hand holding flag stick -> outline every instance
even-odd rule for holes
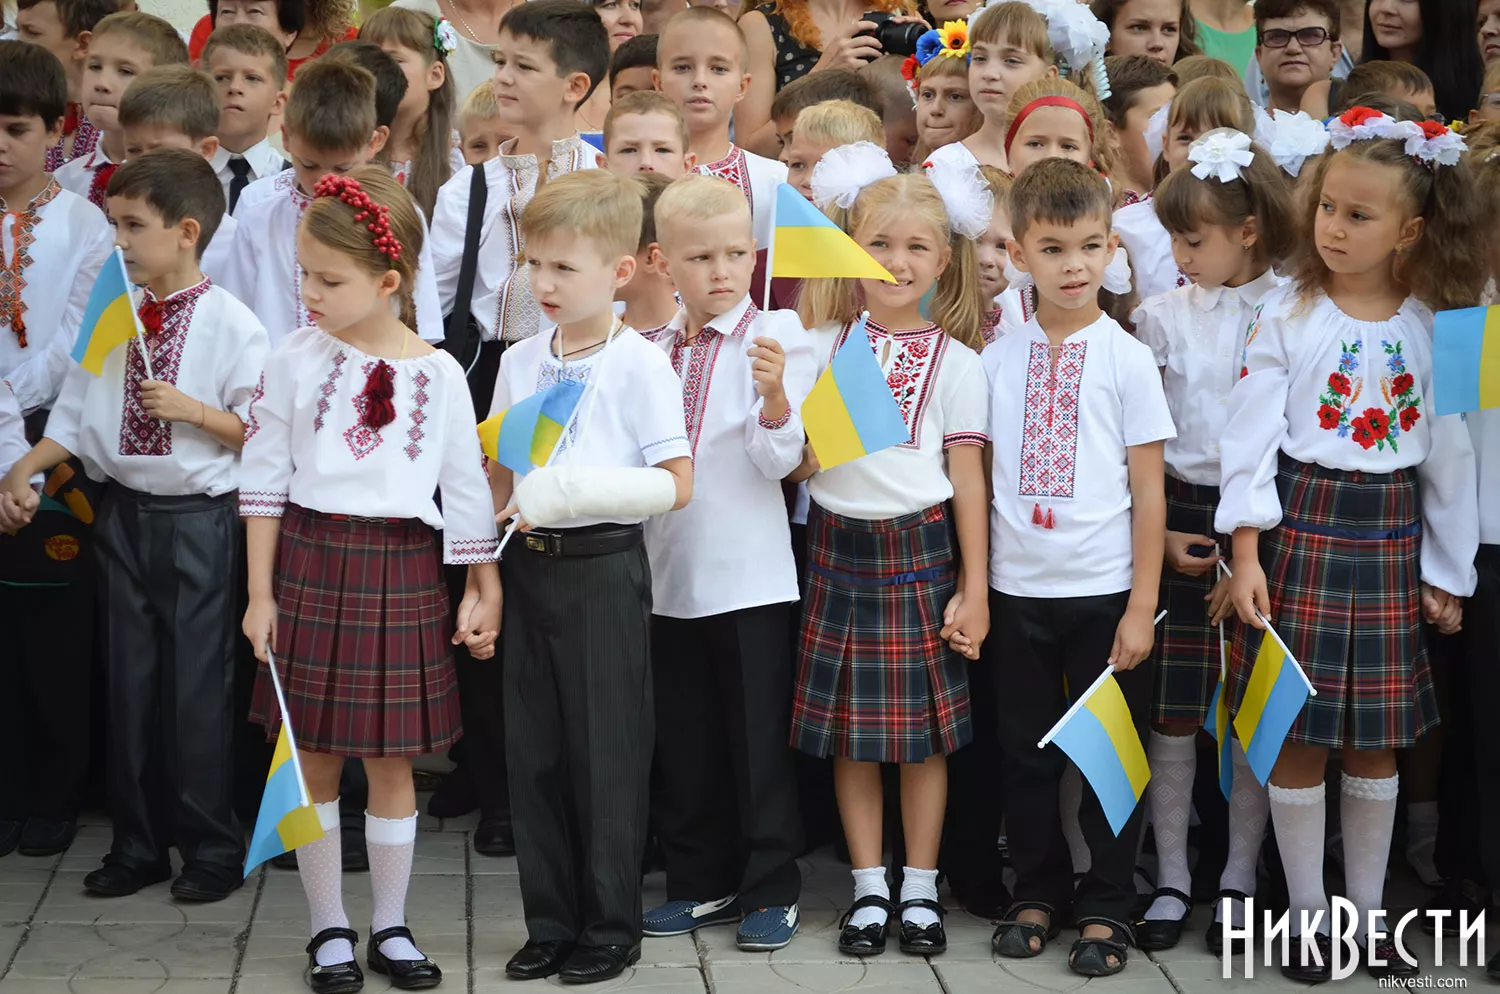
[[[1256,610],[1255,615],[1263,626],[1265,631],[1293,665],[1297,674],[1305,685],[1309,695],[1316,696],[1317,691],[1289,649],[1274,628],[1266,615]],[[1229,566],[1221,561],[1217,565],[1224,575],[1232,580],[1234,575]]]

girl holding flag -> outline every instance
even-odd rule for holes
[[[425,228],[408,194],[385,170],[372,167],[320,180],[298,231],[303,303],[316,324],[284,337],[267,362],[246,419],[240,510],[247,523],[250,604],[242,627],[263,663],[273,655],[285,690],[287,714],[279,713],[268,668],[259,673],[252,716],[274,734],[284,716],[295,730],[301,765],[324,835],[298,849],[298,867],[312,915],[307,982],[317,992],[357,991],[363,981],[342,900],[338,784],[345,757],[363,759],[371,786],[366,826],[374,902],[366,962],[402,990],[432,986],[441,980],[439,967],[419,950],[404,920],[417,820],[410,757],[443,750],[459,736],[459,718],[442,563],[470,565],[469,589],[458,609],[452,644],[463,643],[478,659],[493,656],[500,610],[496,531],[464,374],[454,359],[413,334],[411,289]],[[442,512],[432,498],[441,488]]]

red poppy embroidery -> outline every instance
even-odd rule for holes
[[[1385,412],[1373,407],[1365,410],[1363,417],[1370,427],[1371,432],[1377,440],[1386,438],[1389,434],[1390,418]]]
[[[1319,414],[1320,426],[1325,430],[1332,430],[1337,428],[1342,415],[1340,409],[1325,403],[1319,409]]]
[[[1348,397],[1351,393],[1351,382],[1349,377],[1345,374],[1337,372],[1329,375],[1328,386],[1336,393]]]
[[[1401,395],[1410,391],[1414,384],[1414,379],[1412,375],[1408,373],[1401,373],[1392,379],[1391,389],[1394,394]]]
[[[1415,407],[1407,407],[1400,410],[1400,427],[1403,432],[1409,432],[1420,418],[1420,413]]]
[[[1365,418],[1361,417],[1352,420],[1351,424],[1353,438],[1361,447],[1367,450],[1377,445],[1377,440]]]

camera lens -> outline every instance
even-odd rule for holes
[[[918,39],[929,29],[925,24],[918,22],[895,23],[892,14],[881,11],[872,11],[862,14],[861,19],[876,25],[875,30],[861,33],[875,38],[885,53],[898,55],[903,57],[915,54]]]

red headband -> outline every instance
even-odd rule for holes
[[[362,187],[358,180],[350,176],[329,174],[320,179],[315,186],[314,193],[315,198],[332,197],[357,210],[354,222],[366,222],[367,230],[374,236],[372,240],[375,249],[388,257],[393,264],[401,257],[402,246],[391,231],[388,207],[376,203]]]
[[[1037,98],[1028,103],[1014,118],[1007,129],[1004,145],[1005,155],[1009,157],[1011,145],[1017,132],[1026,119],[1036,110],[1045,107],[1061,107],[1074,110],[1083,118],[1088,132],[1090,144],[1094,143],[1094,127],[1089,114],[1079,102],[1067,96],[1051,95]]]

